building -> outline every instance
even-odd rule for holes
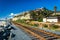
[[[43,22],[53,22],[57,23],[58,21],[58,17],[46,17],[48,18],[43,18]]]

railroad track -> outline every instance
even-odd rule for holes
[[[53,40],[60,39],[60,36],[52,33],[51,32],[47,32],[43,30],[40,30],[36,28],[28,27],[24,26],[21,24],[15,23],[15,22],[13,23],[17,25],[28,33],[35,37],[36,39],[33,40]]]

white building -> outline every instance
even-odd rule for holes
[[[56,17],[46,17],[48,18],[43,18],[43,22],[58,22],[58,18]]]

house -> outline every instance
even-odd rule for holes
[[[43,18],[43,22],[53,22],[57,23],[58,21],[58,17],[46,17],[48,18]]]

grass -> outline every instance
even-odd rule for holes
[[[25,22],[27,21],[23,20],[18,20],[14,22],[20,23],[26,26],[37,27],[38,27],[38,24],[30,24]]]
[[[30,27],[34,26],[32,27],[38,27],[40,25],[36,24],[32,24],[26,23],[26,20],[18,20],[14,22],[20,23],[27,26],[32,26]],[[59,26],[57,25],[52,25],[49,29],[51,30],[55,30],[59,28]],[[48,28],[48,24],[47,26],[45,23],[44,28]]]

